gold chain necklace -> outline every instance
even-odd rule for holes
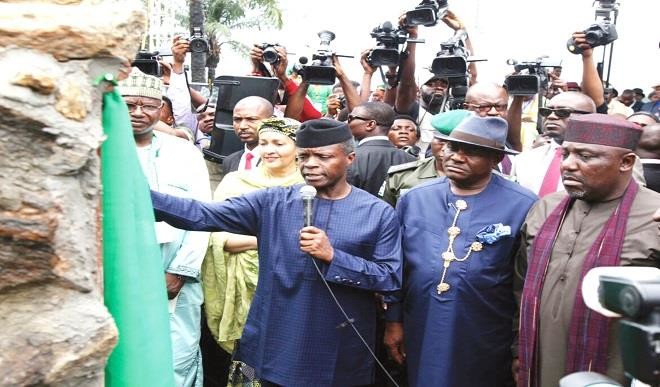
[[[449,242],[447,250],[442,253],[443,263],[443,267],[444,267],[440,282],[437,287],[438,294],[442,294],[450,289],[450,285],[445,282],[447,271],[452,261],[462,262],[468,259],[472,252],[478,252],[482,250],[483,246],[480,242],[476,241],[471,244],[465,256],[461,258],[456,257],[453,246],[455,239],[461,232],[460,228],[456,226],[458,217],[461,211],[467,209],[467,203],[463,200],[457,200],[455,203],[456,212],[451,227],[448,228],[447,232],[449,236]]]

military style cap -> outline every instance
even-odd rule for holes
[[[461,109],[457,109],[434,115],[431,121],[431,126],[437,131],[434,135],[438,134],[443,135],[449,135],[465,118],[469,116],[474,113],[467,110]]]

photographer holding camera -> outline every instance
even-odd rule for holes
[[[185,58],[190,49],[190,45],[188,40],[180,36],[175,36],[171,48],[173,60],[171,64],[161,61],[163,72],[162,80],[167,87],[166,96],[172,101],[172,113],[174,117],[174,121],[179,125],[192,129],[194,142],[199,149],[207,147],[210,141],[206,133],[200,129],[195,109],[205,104],[207,100],[201,93],[189,87],[188,81],[184,67]]]
[[[270,62],[272,74],[279,79],[284,90],[287,102],[287,107],[284,113],[285,116],[296,119],[302,122],[312,119],[320,118],[321,114],[306,97],[307,85],[302,83],[298,85],[288,77],[286,73],[288,62],[286,50],[283,46],[275,45],[254,44],[250,52],[250,56],[252,63],[252,75],[257,76],[271,76],[264,64],[264,53]]]
[[[416,42],[407,42],[406,49],[407,55],[401,65],[400,74],[400,81],[396,91],[395,112],[403,114],[408,114],[418,122],[421,132],[420,146],[424,151],[432,139],[434,130],[430,123],[432,116],[440,112],[444,97],[449,88],[448,79],[433,75],[418,88],[415,79],[415,71],[416,61],[415,57],[416,47]],[[441,20],[456,33],[460,31],[465,31],[465,25],[452,11],[447,10]],[[406,26],[406,17],[404,13],[399,20],[400,26],[408,31],[409,39],[416,39],[418,35],[418,26]],[[468,65],[469,75],[468,85],[476,83],[477,73],[476,66],[473,62]],[[466,35],[465,41],[466,49],[473,53],[473,48],[470,38]]]

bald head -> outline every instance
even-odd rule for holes
[[[548,101],[546,107],[552,110],[552,113],[543,119],[543,134],[552,139],[560,145],[563,141],[568,119],[575,114],[596,113],[596,106],[592,99],[586,95],[579,92],[565,92],[557,95]],[[564,117],[560,117],[561,109],[567,109],[570,111],[580,112],[578,113],[572,113],[568,116]]]
[[[548,106],[565,107],[575,110],[585,111],[591,113],[596,113],[596,107],[594,101],[588,96],[582,93],[573,91],[564,92],[557,95],[550,100]]]
[[[473,111],[482,117],[491,116],[498,116],[506,119],[508,100],[508,94],[505,88],[495,83],[487,82],[479,82],[470,87],[467,92],[465,98],[467,110]]]
[[[240,109],[248,109],[254,112],[259,115],[262,119],[271,117],[273,115],[274,109],[273,105],[269,101],[262,97],[256,96],[248,96],[238,101],[235,106],[233,110]]]
[[[254,149],[258,144],[258,129],[263,119],[272,117],[273,113],[273,105],[267,100],[261,97],[255,96],[250,96],[242,99],[236,103],[233,112],[233,127],[237,136],[250,149]]]
[[[660,159],[660,124],[654,123],[655,124],[648,125],[644,127],[641,137],[635,152],[640,158],[649,159]]]

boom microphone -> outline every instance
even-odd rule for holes
[[[312,204],[317,192],[315,188],[309,185],[304,185],[306,186],[301,187],[300,191],[301,197],[303,201],[304,211],[304,226],[307,227],[312,226]]]

